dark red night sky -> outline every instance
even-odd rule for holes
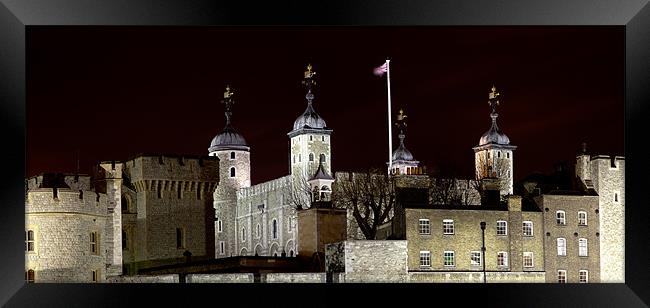
[[[487,96],[493,82],[501,94],[498,124],[518,148],[515,153],[515,181],[535,171],[549,172],[556,161],[572,161],[583,140],[593,154],[624,155],[624,27],[614,27],[206,27],[202,28],[136,27],[29,27],[27,37],[27,176],[48,172],[72,172],[76,169],[75,150],[81,151],[81,172],[88,173],[91,166],[101,160],[124,160],[141,152],[206,155],[211,140],[222,128],[225,120],[220,102],[226,82],[235,89],[234,124],[251,146],[253,184],[288,174],[288,133],[306,105],[301,81],[307,61],[313,64],[318,77],[314,107],[332,129],[332,163],[335,171],[361,170],[373,166],[385,166],[387,158],[386,79],[372,75],[372,70],[390,56],[393,110],[404,108],[409,120],[406,146],[427,168],[457,170],[458,177],[473,177],[473,148],[490,124]]]

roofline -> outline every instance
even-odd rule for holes
[[[219,159],[214,156],[202,155],[194,155],[189,154],[187,155],[183,154],[179,154],[157,153],[150,153],[142,152],[137,154],[130,157],[126,160],[123,162],[127,162],[138,158],[145,157],[160,157],[160,156],[172,158],[190,158],[214,160],[218,160]]]
[[[295,129],[286,134],[291,138],[302,134],[309,133],[318,133],[322,134],[331,135],[333,131],[333,129],[327,127],[323,128],[319,128],[301,127],[303,128]]]
[[[518,146],[510,145],[505,145],[491,142],[491,143],[480,145],[478,145],[472,148],[475,152],[478,151],[491,148],[507,149],[511,150],[515,150],[517,147]]]

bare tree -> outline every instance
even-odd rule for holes
[[[473,183],[475,188],[480,194],[482,191],[481,180],[485,178],[495,178],[499,180],[498,184],[502,191],[508,184],[510,175],[508,174],[509,170],[508,161],[503,158],[489,157],[486,150],[480,156],[479,154],[476,160],[476,182]]]
[[[393,180],[384,172],[379,169],[371,169],[362,173],[351,173],[346,176],[337,177],[337,181],[333,184],[333,200],[337,208],[345,208],[352,212],[352,216],[362,233],[365,239],[375,239],[379,226],[389,221],[393,212],[395,200],[395,192]]]
[[[311,196],[312,192],[307,178],[303,172],[298,171],[295,175],[294,173],[289,189],[289,204],[293,205],[294,208],[299,210],[303,209],[307,209],[311,207]]]

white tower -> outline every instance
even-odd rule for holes
[[[235,101],[231,98],[234,94],[227,85],[222,102],[225,106],[226,124],[222,132],[214,137],[209,148],[209,156],[217,156],[219,160],[219,182],[213,196],[215,212],[215,258],[221,258],[236,255],[235,247],[237,191],[241,188],[251,186],[250,173],[250,149],[243,136],[236,131],[231,123],[232,114],[231,109]]]
[[[477,180],[487,177],[493,177],[501,179],[501,184],[500,195],[506,195],[513,194],[513,152],[517,147],[510,144],[510,140],[498,127],[496,121],[498,115],[496,112],[496,106],[499,105],[498,97],[500,94],[496,92],[496,88],[493,86],[489,95],[489,104],[492,110],[490,115],[492,122],[490,129],[481,136],[478,146],[473,147],[475,154],[475,167]]]
[[[313,107],[314,94],[312,93],[312,89],[315,84],[314,76],[316,72],[312,71],[312,66],[308,65],[304,75],[303,83],[307,88],[306,101],[307,99],[307,107],[303,114],[295,120],[292,131],[288,133],[290,140],[290,154],[289,159],[290,173],[293,177],[294,183],[307,182],[316,172],[319,166],[320,157],[323,157],[323,164],[324,172],[331,175],[331,151],[330,138],[333,130],[327,127],[324,119],[317,114]]]

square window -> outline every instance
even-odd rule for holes
[[[453,235],[454,233],[454,222],[455,221],[446,219],[447,220],[443,220],[443,234],[448,235]]]
[[[420,251],[420,267],[429,267],[431,266],[430,259],[430,251]]]
[[[508,266],[508,259],[507,252],[498,252],[497,255],[497,265],[500,267],[504,267]]]
[[[579,273],[579,282],[582,283],[588,283],[588,271],[586,270],[580,270]]]
[[[499,235],[507,235],[507,222],[505,221],[497,221],[496,228],[496,234]]]
[[[556,221],[558,225],[566,225],[566,216],[565,212],[560,210],[556,212]]]
[[[558,270],[558,283],[566,283],[566,270]]]
[[[419,222],[419,234],[424,235],[430,235],[430,221],[427,219],[420,219]]]
[[[444,251],[443,256],[444,267],[445,266],[450,266],[448,267],[455,266],[455,260],[454,251]]]
[[[533,236],[533,222],[531,221],[524,221],[523,224],[523,235],[526,236]]]
[[[581,226],[586,226],[587,224],[587,213],[583,211],[579,211],[578,214],[578,225]]]
[[[523,255],[523,267],[533,267],[534,265],[533,256],[533,252],[524,252]]]
[[[469,254],[471,254],[471,265],[474,266],[480,266],[481,264],[481,252],[479,251],[473,251]]]

